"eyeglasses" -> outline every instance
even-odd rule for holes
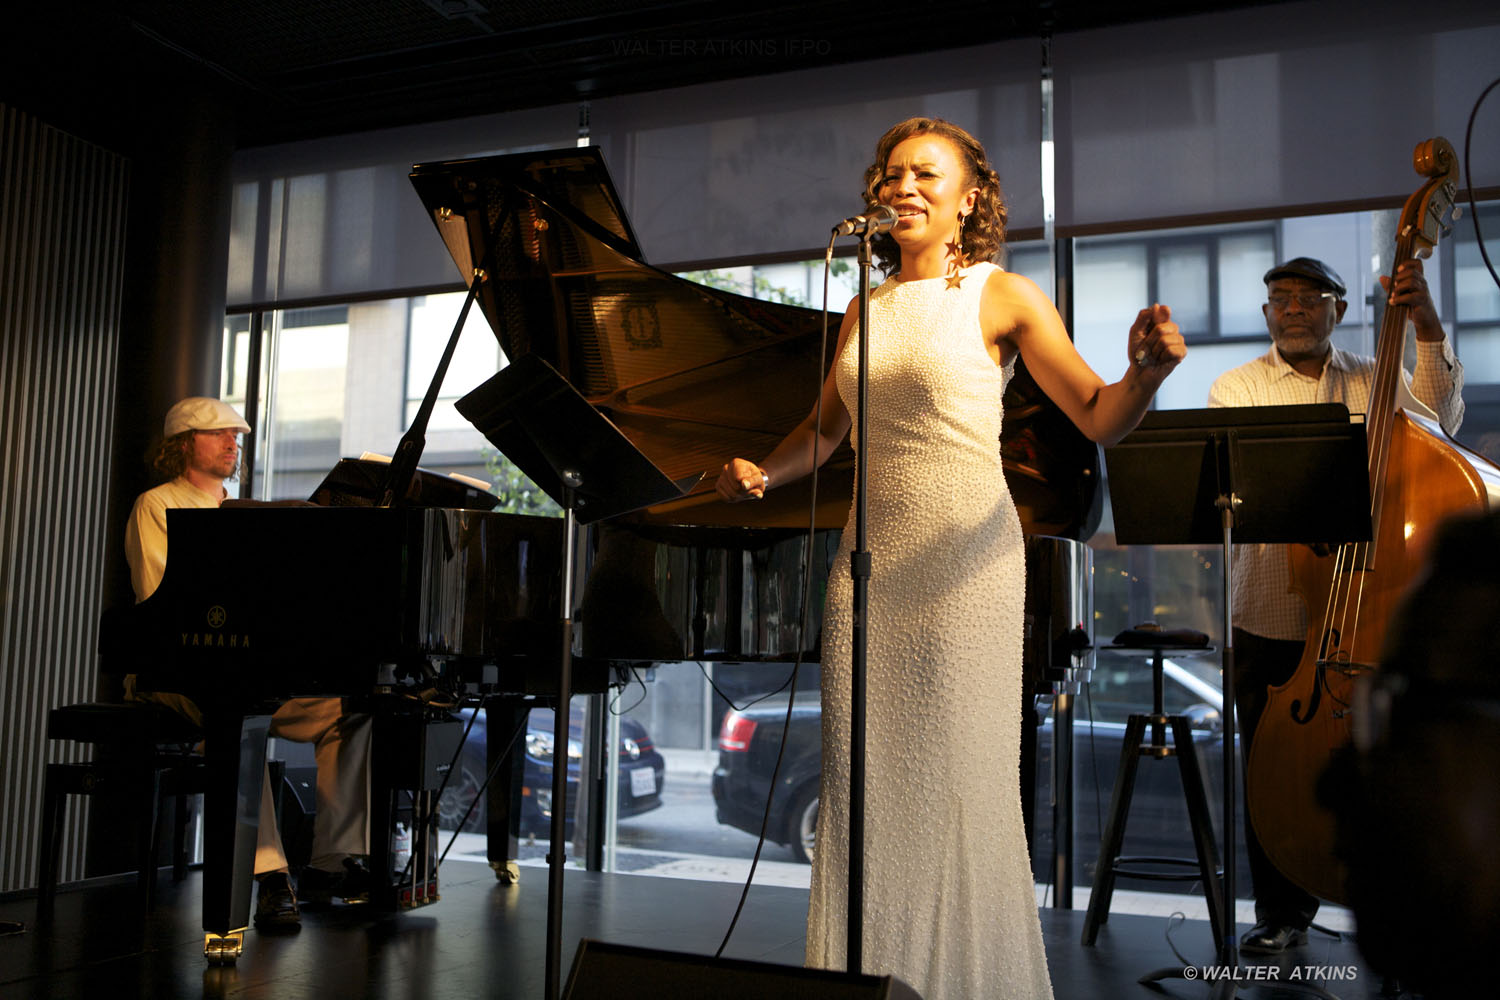
[[[1306,309],[1314,309],[1320,306],[1324,300],[1337,299],[1338,295],[1329,291],[1309,292],[1298,293],[1294,295],[1276,294],[1268,296],[1268,304],[1274,309],[1278,311],[1284,310],[1293,299],[1302,307]]]

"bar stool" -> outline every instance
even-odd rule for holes
[[[1100,647],[1104,652],[1151,657],[1154,705],[1150,714],[1130,714],[1112,797],[1109,817],[1104,830],[1081,943],[1094,945],[1100,925],[1106,923],[1117,877],[1164,881],[1202,880],[1215,942],[1222,940],[1221,923],[1223,888],[1223,872],[1214,836],[1202,773],[1195,747],[1190,720],[1186,716],[1165,714],[1163,704],[1163,661],[1166,651],[1177,657],[1199,656],[1214,652],[1212,646],[1136,645],[1111,645]],[[1196,859],[1149,856],[1120,856],[1139,759],[1158,759],[1177,757],[1196,854]],[[1190,871],[1163,871],[1136,867],[1143,865],[1169,868],[1186,867]],[[1152,728],[1150,742],[1142,742],[1148,725]],[[1170,730],[1171,744],[1165,738]]]

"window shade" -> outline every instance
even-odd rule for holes
[[[1440,0],[1418,4],[1329,2],[1281,4],[1059,36],[1053,48],[1057,84],[1058,232],[1065,234],[1140,220],[1404,197],[1421,184],[1410,164],[1414,145],[1437,134],[1449,138],[1461,157],[1464,130],[1472,105],[1500,67],[1500,7]],[[1500,97],[1485,127],[1477,126],[1472,157],[1478,186],[1500,184]]]
[[[649,260],[655,264],[678,264],[824,247],[832,224],[863,209],[862,177],[881,134],[895,122],[918,115],[946,118],[973,132],[984,144],[999,173],[1014,227],[1041,226],[1039,41],[1027,40],[705,85],[597,102],[592,106],[592,125]]]

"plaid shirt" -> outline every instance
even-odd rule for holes
[[[1367,412],[1375,361],[1334,347],[1320,377],[1305,376],[1283,360],[1273,343],[1266,355],[1223,373],[1212,385],[1207,404],[1212,407],[1342,402],[1353,414]],[[1236,544],[1232,574],[1232,619],[1235,626],[1265,638],[1303,641],[1307,636],[1306,610],[1300,599],[1287,591],[1290,585],[1286,543]],[[1463,370],[1446,339],[1439,342],[1418,341],[1415,373],[1405,373],[1397,405],[1436,418],[1447,433],[1454,434],[1463,420],[1464,406],[1461,396]]]

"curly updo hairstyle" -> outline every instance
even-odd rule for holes
[[[889,129],[878,141],[873,162],[866,170],[863,195],[867,205],[878,204],[878,193],[891,152],[898,144],[914,136],[932,134],[946,139],[955,150],[966,170],[965,185],[980,188],[975,208],[966,218],[962,234],[963,256],[962,265],[991,260],[1003,247],[1008,216],[997,172],[993,168],[981,143],[963,128],[941,119],[914,116]],[[882,272],[889,274],[900,265],[900,247],[889,233],[880,233],[872,239],[872,248]]]

